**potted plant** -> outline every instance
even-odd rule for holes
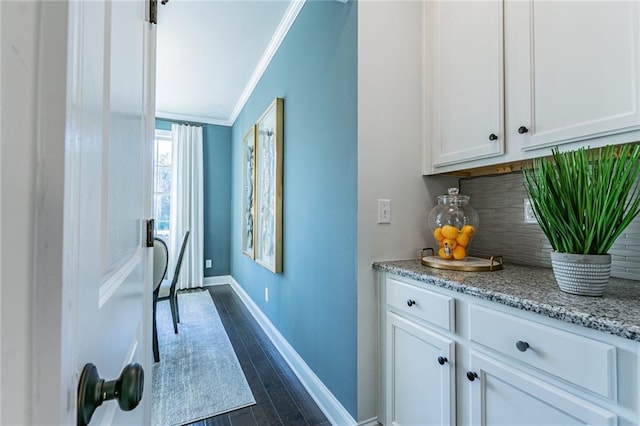
[[[557,148],[552,149],[552,157],[533,160],[532,167],[523,169],[524,181],[535,217],[554,250],[551,254],[554,275],[561,290],[573,294],[600,296],[605,292],[609,280],[611,261],[609,250],[621,233],[640,212],[640,186],[636,183],[640,170],[640,145],[622,145],[589,150],[584,148],[573,151],[560,152]]]

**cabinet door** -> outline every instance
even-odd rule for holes
[[[508,102],[507,109],[514,115],[507,117],[507,135],[520,140],[520,145],[524,150],[543,147],[638,129],[640,125],[640,10],[638,1],[529,1],[506,6],[506,53],[508,80],[507,86]],[[522,125],[530,131],[519,135],[517,130]]]
[[[455,425],[454,380],[455,345],[453,341],[392,313],[387,313],[386,370],[386,383],[387,425],[410,425],[432,426]]]
[[[430,94],[428,115],[432,117],[432,133],[427,136],[426,144],[433,144],[433,165],[437,167],[502,154],[504,149],[503,119],[504,115],[503,40],[503,7],[501,1],[467,1],[445,2],[430,2],[427,25],[429,38],[426,56],[430,58],[426,78]]]
[[[501,425],[507,426],[530,425],[561,425],[565,426],[582,425],[603,425],[612,426],[617,424],[617,416],[610,412],[581,399],[569,393],[554,387],[526,373],[504,365],[488,356],[472,351],[470,357],[470,371],[478,375],[471,383],[471,413],[472,425],[494,426]]]

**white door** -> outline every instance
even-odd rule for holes
[[[454,380],[455,344],[452,340],[448,339],[421,326],[389,312],[387,316],[386,394],[387,408],[387,425],[424,426],[430,425],[435,426],[455,425]]]
[[[428,75],[432,86],[431,112],[433,116],[433,131],[430,142],[433,148],[433,163],[436,167],[504,154],[505,138],[503,128],[504,109],[503,46],[503,6],[501,1],[488,2],[433,2],[430,26],[431,38],[427,51],[433,75]]]
[[[507,4],[517,14],[508,16],[517,22],[506,31],[508,69],[512,69],[508,90],[514,113],[508,131],[510,137],[523,139],[522,149],[526,150],[552,146],[583,139],[638,129],[640,125],[640,86],[637,81],[640,70],[640,8],[637,1],[617,1],[559,2],[535,1]],[[526,134],[518,135],[517,131],[522,125],[530,130]]]
[[[63,273],[67,290],[63,296],[71,347],[72,368],[62,380],[77,387],[78,375],[87,363],[94,364],[101,378],[109,380],[118,378],[124,366],[130,363],[138,363],[144,367],[145,381],[142,403],[132,411],[120,411],[117,401],[104,402],[94,413],[90,424],[145,424],[149,422],[151,387],[150,311],[151,301],[150,248],[146,247],[145,219],[150,215],[150,185],[152,137],[150,133],[153,68],[154,31],[147,17],[148,7],[145,1],[111,1],[69,2],[69,32],[65,196]],[[75,421],[75,406],[66,414]]]
[[[471,389],[471,424],[479,426],[519,426],[552,425],[574,426],[585,425],[613,426],[618,424],[616,415],[589,402],[540,380],[533,375],[507,366],[503,363],[472,350],[470,358],[470,370],[467,375]]]

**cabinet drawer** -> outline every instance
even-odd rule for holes
[[[454,331],[454,299],[450,297],[426,290],[391,278],[386,278],[386,292],[387,304],[401,311],[415,316],[437,326],[450,331]]]
[[[470,340],[483,345],[612,400],[616,400],[616,376],[616,348],[610,345],[510,315],[471,305],[469,315]]]

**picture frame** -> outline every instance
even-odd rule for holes
[[[256,205],[255,203],[256,173],[255,167],[256,163],[256,133],[257,126],[254,124],[242,139],[242,237],[242,252],[252,259],[255,259],[255,219]]]
[[[276,97],[257,121],[255,129],[256,138],[255,177],[255,187],[254,258],[256,262],[275,273],[282,273],[282,227],[283,169],[283,130],[284,100]]]

